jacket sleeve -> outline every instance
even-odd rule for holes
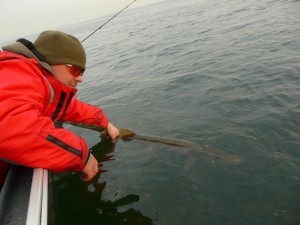
[[[103,113],[102,109],[92,105],[90,105],[80,101],[75,97],[74,96],[63,119],[65,121],[70,121],[74,123],[84,123],[90,125],[96,125],[101,127],[106,128],[108,124],[108,119],[104,113]]]
[[[13,163],[35,168],[44,168],[56,171],[74,170],[79,171],[83,170],[88,159],[89,155],[89,150],[84,140],[68,130],[55,128],[51,118],[44,116],[42,112],[50,97],[50,92],[46,82],[38,66],[23,60],[16,60],[8,60],[0,63],[0,158],[9,161]]]

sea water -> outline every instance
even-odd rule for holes
[[[87,53],[88,65],[77,95],[79,99],[102,108],[112,123],[118,127],[128,128],[138,133],[187,140],[203,145],[209,145],[244,158],[242,163],[233,165],[223,164],[197,154],[189,154],[185,149],[137,140],[126,142],[119,140],[114,146],[108,139],[101,140],[97,132],[65,125],[69,129],[84,137],[96,158],[102,163],[101,171],[93,181],[85,183],[79,179],[80,173],[51,174],[53,203],[50,220],[57,225],[136,224],[181,225],[300,225],[300,0],[235,0],[231,1],[217,0],[169,0],[139,8],[126,10],[83,43]],[[62,28],[82,40],[112,16],[108,15],[95,20]]]

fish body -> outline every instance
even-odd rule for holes
[[[160,143],[182,148],[186,148],[191,150],[193,154],[199,154],[212,160],[212,161],[216,161],[221,162],[228,164],[238,164],[242,162],[242,158],[236,155],[227,152],[209,145],[200,145],[193,142],[184,140],[169,138],[162,137],[149,135],[145,135],[137,134],[130,130],[126,129],[120,129],[120,138],[124,140],[128,140],[137,139],[147,141]]]

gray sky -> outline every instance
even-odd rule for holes
[[[116,13],[133,1],[131,0],[85,0],[81,1],[69,0],[0,0],[0,43],[10,41],[14,41],[21,37],[41,32],[48,29],[56,29],[68,25],[93,19],[111,13]],[[138,0],[131,5],[130,8],[139,7],[143,5],[155,3],[162,0]]]

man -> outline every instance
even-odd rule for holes
[[[77,83],[82,82],[82,76],[86,66],[86,55],[83,47],[77,38],[59,31],[44,31],[33,44],[25,39],[20,39],[15,43],[2,47],[3,51],[0,51],[0,159],[9,163],[35,168],[45,168],[56,172],[71,170],[84,172],[83,181],[89,181],[98,173],[98,162],[90,152],[84,139],[78,137],[71,131],[61,128],[56,128],[54,124],[58,120],[76,123],[83,123],[104,128],[113,140],[119,136],[119,131],[113,124],[109,122],[102,110],[94,106],[81,102],[75,97]]]

